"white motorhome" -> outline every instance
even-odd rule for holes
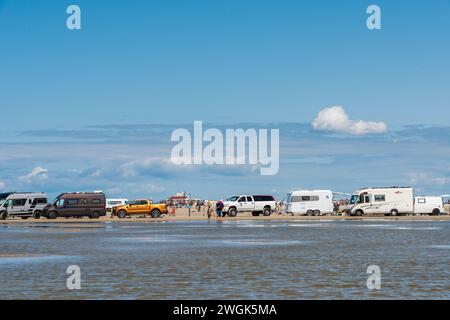
[[[39,219],[41,215],[42,211],[48,203],[47,196],[45,193],[12,193],[6,197],[4,201],[0,207],[0,219],[3,220],[8,217],[20,217],[26,219],[32,217]]]
[[[106,199],[106,211],[108,212],[112,212],[112,210],[114,207],[126,205],[130,202],[129,201],[128,199]]]
[[[276,201],[274,197],[270,195],[242,195],[240,196],[234,196],[229,198],[223,202],[224,205],[223,212],[226,213],[231,217],[235,217],[238,213],[247,212],[251,212],[253,216],[259,216],[261,212],[265,216],[270,216],[276,206]]]
[[[400,214],[414,213],[414,207],[413,188],[405,187],[387,187],[385,188],[366,188],[356,191],[351,197],[349,207],[346,212],[350,214],[360,216],[366,214],[383,214],[387,216],[396,216]]]
[[[414,213],[417,214],[423,214],[436,215],[445,214],[444,206],[442,197],[440,196],[416,196],[414,199]]]
[[[292,214],[292,215],[296,214],[312,216],[318,216],[322,214],[329,214],[334,212],[333,195],[332,191],[328,190],[295,190],[287,195],[286,200],[286,213]]]

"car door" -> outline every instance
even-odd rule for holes
[[[9,214],[14,215],[21,215],[25,213],[24,210],[27,200],[28,199],[13,199],[12,201],[12,205],[11,210]]]
[[[255,203],[254,198],[251,196],[246,196],[245,210],[248,211],[254,211],[255,209],[256,204]]]
[[[135,201],[131,201],[127,210],[129,214],[138,214],[139,212],[140,205],[140,201],[138,200],[133,200]]]
[[[364,213],[369,214],[371,214],[375,212],[376,210],[373,201],[373,195],[369,194],[365,194],[363,200],[364,198]],[[378,210],[380,210],[380,206],[377,206]]]
[[[68,198],[70,199],[65,199],[65,205],[62,211],[64,216],[75,216],[80,215],[80,209],[79,207],[80,199]]]
[[[147,200],[141,200],[139,204],[138,211],[139,214],[145,214],[149,213],[149,201]]]

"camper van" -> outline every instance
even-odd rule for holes
[[[50,204],[43,209],[42,216],[43,216],[49,219],[55,219],[58,217],[87,217],[95,219],[106,215],[106,203],[105,194],[100,192],[78,192],[74,193],[65,193],[61,194]]]
[[[21,217],[22,219],[26,219],[30,217],[40,218],[42,212],[45,206],[47,206],[47,195],[44,193],[33,193],[11,193],[6,196],[2,201],[0,208],[0,219],[3,220],[9,217]]]
[[[322,214],[329,214],[334,212],[333,195],[332,191],[328,190],[295,190],[287,195],[286,200],[286,213],[294,215],[296,214],[303,215],[313,216],[318,216]]]
[[[444,206],[442,197],[440,196],[416,196],[414,199],[414,213],[417,214],[421,214],[436,215],[445,214]]]
[[[414,207],[413,188],[405,187],[386,187],[384,188],[366,188],[356,191],[351,197],[349,207],[347,210],[347,214],[359,216],[366,214],[383,214],[387,216],[396,216],[402,214],[414,213]]]

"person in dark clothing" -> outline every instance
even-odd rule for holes
[[[223,200],[219,200],[216,204],[216,211],[218,222],[221,222],[223,217],[223,211],[224,205],[222,201]]]

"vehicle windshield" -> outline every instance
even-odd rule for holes
[[[53,205],[55,205],[58,201],[60,198],[61,197],[58,197],[54,199],[51,203]]]
[[[2,206],[5,201],[5,199],[1,199],[0,202],[0,206]]]
[[[240,196],[233,196],[229,198],[228,197],[227,201],[233,201],[231,202],[236,201],[237,201],[239,197]]]
[[[352,195],[350,200],[350,204],[356,204],[359,198],[359,195],[355,194],[356,195]]]

